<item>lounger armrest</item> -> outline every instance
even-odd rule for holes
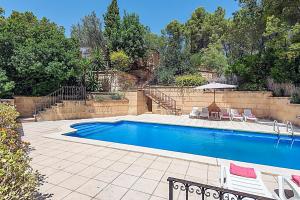
[[[293,190],[295,197],[296,197],[300,198],[300,187],[299,187],[293,182],[289,178],[281,176],[278,176],[278,183],[279,193],[279,197],[282,199],[286,199],[286,198],[284,194],[284,184],[286,184]]]
[[[220,171],[220,179],[221,187],[225,187],[226,183],[226,167],[225,166],[221,166]]]

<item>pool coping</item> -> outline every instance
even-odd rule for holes
[[[47,134],[43,136],[47,138],[66,141],[85,144],[123,150],[134,152],[144,153],[166,157],[191,161],[212,165],[218,166],[223,165],[229,165],[229,163],[233,162],[244,166],[253,167],[261,171],[266,174],[275,175],[284,175],[299,174],[300,170],[284,168],[252,163],[238,161],[219,158],[191,154],[151,148],[125,144],[96,140],[69,136],[64,135],[75,131],[77,130],[70,126],[77,124],[84,123],[94,123],[101,122],[112,123],[116,123],[122,121],[140,122],[149,123],[156,123],[168,125],[175,125],[192,127],[213,128],[208,126],[186,125],[180,123],[166,122],[160,122],[146,121],[142,119],[130,119],[122,117],[118,117],[116,118],[101,118],[95,119],[81,120],[77,122],[69,123],[63,125],[59,127],[60,131],[55,133]],[[232,129],[222,128],[216,127],[215,129],[229,130],[233,130],[251,132],[257,132],[255,131],[250,131],[242,129]],[[271,133],[269,132],[263,131],[260,133]]]

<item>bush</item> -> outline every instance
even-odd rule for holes
[[[300,92],[294,92],[291,97],[291,101],[289,101],[293,104],[300,104]]]
[[[129,69],[130,60],[129,58],[124,51],[119,51],[115,52],[112,52],[110,55],[111,62],[113,67],[114,68],[121,71],[128,71]]]
[[[20,114],[16,111],[15,107],[5,104],[0,104],[0,128],[5,128],[16,129],[18,127],[16,121],[16,120],[19,115]]]
[[[96,95],[94,98],[96,102],[103,102],[105,99],[105,97],[101,95]]]
[[[198,86],[202,85],[206,83],[206,79],[200,75],[182,75],[184,76],[179,76],[175,78],[175,84],[178,86],[182,86],[180,87],[187,86]]]
[[[111,95],[111,98],[114,100],[120,100],[124,98],[124,94],[120,93],[115,93]]]
[[[37,194],[37,188],[41,180],[41,178],[38,172],[34,172],[30,165],[30,158],[28,154],[29,150],[29,144],[21,141],[21,138],[18,132],[16,131],[17,125],[15,120],[18,114],[12,106],[2,104],[0,105],[1,109],[0,116],[1,120],[0,137],[0,199],[20,199],[24,200],[35,199]]]

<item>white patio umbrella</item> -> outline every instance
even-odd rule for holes
[[[204,85],[196,87],[193,89],[202,90],[209,89],[213,89],[214,91],[214,104],[215,102],[215,90],[218,89],[233,89],[237,87],[236,85],[232,85],[226,84],[217,83],[213,82],[214,83],[211,83]]]

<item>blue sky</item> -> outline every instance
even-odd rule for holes
[[[198,7],[203,7],[212,13],[218,6],[220,6],[226,9],[226,16],[231,17],[233,12],[239,9],[237,1],[233,0],[119,0],[120,13],[123,14],[125,9],[128,12],[134,12],[139,14],[142,23],[150,28],[152,32],[158,33],[172,20],[176,19],[182,22],[184,22],[190,17],[192,12]],[[10,14],[12,10],[23,11],[31,11],[40,18],[41,17],[45,16],[59,25],[64,26],[66,30],[66,35],[70,35],[70,27],[74,24],[80,21],[81,18],[92,11],[96,11],[97,15],[102,17],[106,10],[111,0],[0,0],[0,7],[3,7],[6,11],[6,16]]]

